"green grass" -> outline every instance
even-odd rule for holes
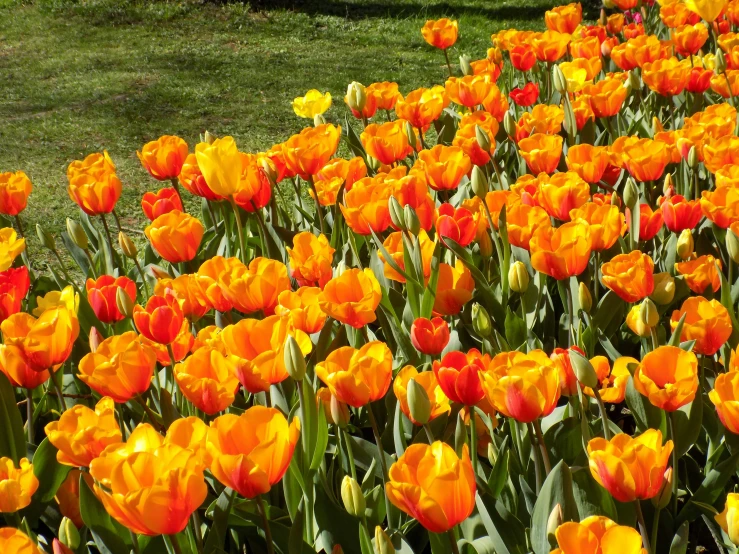
[[[542,28],[545,9],[560,2],[549,0],[508,1],[496,0],[348,0],[266,1],[260,4],[106,0],[41,0],[31,3],[0,0],[0,75],[3,86],[0,98],[0,171],[25,170],[35,185],[24,219],[28,231],[38,223],[56,234],[63,229],[65,217],[76,217],[77,209],[67,195],[65,170],[70,161],[106,148],[116,163],[125,189],[117,208],[126,226],[143,229],[140,195],[159,186],[141,167],[134,151],[161,134],[178,134],[192,146],[206,129],[218,135],[232,134],[243,151],[259,151],[283,140],[310,122],[295,117],[290,101],[311,88],[331,91],[335,103],[326,115],[331,121],[343,121],[346,111],[342,100],[347,83],[395,80],[403,91],[444,81],[446,70],[441,53],[424,44],[419,30],[426,19],[447,16],[460,20],[460,38],[451,57],[466,53],[474,59],[484,57],[492,33],[505,27]],[[44,264],[34,235],[29,245],[36,266]]]

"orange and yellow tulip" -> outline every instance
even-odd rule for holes
[[[685,281],[690,289],[697,294],[703,294],[709,286],[715,294],[721,286],[721,281],[718,269],[716,263],[721,268],[721,262],[709,254],[701,256],[697,258],[675,264],[676,271],[685,278]]]
[[[582,21],[582,5],[578,2],[556,7],[545,12],[545,21],[548,29],[562,33],[571,34],[575,31]]]
[[[150,297],[145,308],[138,305],[134,306],[133,320],[138,331],[145,337],[154,342],[165,345],[172,343],[177,336],[183,323],[184,317],[179,303],[175,295],[166,292],[163,296],[154,296]]]
[[[419,373],[414,366],[409,365],[402,368],[398,373],[393,383],[393,391],[398,401],[402,412],[416,425],[422,424],[415,421],[411,415],[408,399],[408,389],[409,383],[412,379],[425,390],[431,404],[429,421],[433,420],[441,415],[450,413],[451,407],[448,399],[439,385],[434,373],[430,371],[426,371]]]
[[[16,467],[12,459],[5,457],[0,457],[0,513],[13,513],[26,507],[31,504],[31,498],[39,486],[39,482],[33,471],[33,464],[25,457],[20,460],[18,468]]]
[[[469,269],[458,258],[454,266],[444,263],[440,263],[438,277],[436,295],[433,310],[434,314],[444,316],[457,315],[468,301],[472,299],[472,293],[475,287],[475,282]]]
[[[674,57],[666,59],[658,59],[653,62],[644,64],[642,70],[642,77],[644,82],[652,91],[663,96],[676,96],[683,92],[690,80],[692,69],[690,61],[686,59],[680,60]]]
[[[639,532],[631,527],[617,525],[614,521],[602,516],[590,516],[579,522],[567,522],[562,524],[556,529],[555,534],[559,547],[549,554],[594,554],[618,552],[622,554],[646,554],[646,550],[642,548],[642,538]]]
[[[252,259],[248,267],[234,264],[229,272],[220,276],[223,294],[236,310],[246,314],[261,311],[268,316],[273,314],[278,301],[279,294],[291,288],[286,266],[279,261],[261,257]]]
[[[400,144],[402,140],[397,134],[404,134],[404,121],[409,122],[416,130],[425,131],[431,123],[437,120],[448,103],[444,87],[436,86],[431,88],[418,88],[397,101],[395,108],[400,123],[395,125],[384,124],[384,126],[377,127],[375,132],[368,135],[368,137],[374,136],[379,142],[361,140],[366,149],[371,145],[378,155],[372,154],[368,148],[368,153],[383,163],[393,163],[382,160],[397,156],[393,161],[401,159],[408,155],[411,150],[406,140],[405,146]],[[399,152],[391,156],[390,152]],[[400,152],[406,152],[401,157]]]
[[[461,77],[451,77],[446,81],[445,86],[446,93],[450,100],[462,106],[472,109],[483,104],[492,91],[493,87],[497,88],[489,73],[484,73],[479,75],[473,74]]]
[[[194,195],[210,200],[221,200],[223,197],[211,190],[206,181],[199,167],[196,153],[190,153],[185,160],[178,178],[179,183],[187,190]]]
[[[79,492],[80,478],[84,479],[92,491],[94,483],[89,473],[80,471],[79,469],[72,469],[57,490],[55,498],[62,516],[69,518],[79,530],[84,526],[84,522],[81,517]]]
[[[570,221],[570,213],[587,203],[590,198],[590,186],[575,172],[569,171],[565,173],[557,173],[551,176],[545,175],[539,175],[539,189],[535,197],[539,205],[546,210],[549,215],[562,221]]]
[[[165,135],[154,141],[148,142],[143,146],[141,152],[137,151],[137,155],[143,166],[147,170],[151,176],[160,181],[175,179],[179,176],[183,165],[188,155],[188,145],[184,140],[176,136]]]
[[[380,302],[382,295],[380,286],[372,271],[368,268],[363,270],[353,268],[347,270],[327,283],[319,299],[319,305],[326,314],[340,322],[358,329],[376,320],[375,312]]]
[[[625,221],[624,216],[616,205],[608,204],[599,205],[594,202],[589,202],[570,212],[570,216],[571,220],[583,219],[589,224],[592,242],[592,249],[597,252],[610,249],[624,233],[627,227]]]
[[[598,183],[601,179],[610,162],[610,158],[606,147],[597,147],[587,144],[570,146],[566,157],[566,161],[568,169],[576,173],[585,181],[591,184]]]
[[[440,355],[448,343],[450,338],[450,334],[449,327],[446,321],[439,317],[435,317],[432,319],[422,318],[420,317],[415,319],[411,327],[410,336],[413,346],[421,353],[433,356]]]
[[[8,379],[12,386],[31,390],[46,382],[49,378],[50,374],[48,370],[37,371],[34,367],[30,366],[26,360],[22,349],[14,345],[6,345],[4,344],[0,346],[0,370]]]
[[[171,263],[188,262],[196,257],[204,232],[204,227],[198,219],[177,209],[160,216],[145,228],[145,234],[152,246],[162,258]]]
[[[620,357],[614,362],[612,368],[607,357],[602,356],[596,356],[590,360],[595,371],[599,384],[599,393],[604,403],[611,403],[618,404],[624,401],[627,384],[631,375],[628,369],[629,363],[638,364],[638,360],[630,357]],[[594,391],[589,387],[582,387],[583,393],[594,398]]]
[[[601,269],[602,281],[605,286],[612,290],[625,301],[631,303],[637,302],[652,294],[654,287],[654,263],[651,257],[637,250],[635,250],[628,254],[620,254],[602,265]]]
[[[731,186],[723,186],[717,188],[712,191],[703,191],[700,201],[700,205],[703,215],[719,227],[726,229],[739,220],[739,188]]]
[[[278,298],[278,304],[275,309],[275,314],[281,317],[287,317],[294,328],[302,331],[309,335],[319,332],[324,326],[327,316],[320,308],[319,301],[321,290],[317,287],[304,287],[299,288],[296,292],[288,291],[283,291]]]
[[[210,415],[220,412],[232,404],[239,386],[239,382],[235,371],[238,361],[235,356],[226,356],[214,348],[208,346],[199,349],[181,363],[174,366],[173,372],[175,380],[182,394],[197,408]]]
[[[521,140],[518,144],[521,156],[523,157],[532,173],[537,174],[542,173],[553,174],[559,164],[562,152],[563,138],[558,135],[550,135],[538,133]]]
[[[31,182],[27,175],[22,171],[18,171],[14,173],[10,172],[0,173],[0,213],[11,217],[16,216],[26,208],[28,199],[33,187]]]
[[[183,207],[179,195],[175,189],[170,187],[165,187],[156,192],[146,192],[142,198],[141,205],[144,214],[151,222],[160,216],[175,210],[183,211]]]
[[[734,545],[739,544],[739,518],[737,518],[737,508],[739,508],[739,494],[730,492],[727,496],[725,506],[722,512],[714,516],[714,518],[721,528],[728,536],[730,540]]]
[[[67,170],[67,177],[69,182],[68,193],[71,199],[87,214],[92,216],[110,213],[114,208],[122,192],[122,186],[121,182],[115,173],[115,166],[106,152],[102,154],[97,153],[89,155],[84,160],[72,161]]]
[[[456,189],[463,177],[468,174],[472,166],[472,162],[459,146],[445,146],[440,144],[429,150],[422,150],[419,154],[418,159],[413,168],[425,174],[428,185],[433,189],[439,191],[446,191]]]
[[[673,346],[661,346],[644,356],[634,373],[634,386],[638,392],[647,397],[652,404],[667,411],[673,411],[693,401],[698,387],[698,362],[695,354]]]
[[[368,155],[376,159],[381,163],[386,165],[390,165],[407,157],[413,150],[408,140],[405,130],[405,121],[401,119],[396,120],[380,124],[371,124],[367,126],[360,136],[361,141]],[[402,102],[397,102],[396,111],[400,109]]]
[[[337,150],[341,134],[341,127],[329,124],[318,125],[320,126],[304,128],[300,133],[289,138],[284,144],[283,150],[288,170],[306,180],[320,171],[328,162]]]
[[[531,237],[535,234],[538,228],[543,227],[549,228],[551,225],[547,212],[541,207],[521,203],[513,206],[506,212],[506,225],[510,244],[528,250],[530,246]]]
[[[592,250],[592,241],[589,226],[583,219],[563,224],[560,228],[553,229],[543,226],[538,227],[530,242],[531,262],[534,269],[559,280],[578,275],[584,271],[588,264]]]
[[[673,311],[670,322],[673,332],[684,314],[686,318],[682,328],[681,341],[696,341],[693,349],[696,353],[708,356],[713,356],[729,338],[732,333],[732,324],[730,316],[726,308],[717,300],[708,300],[701,296],[687,298],[683,303],[680,309]]]
[[[725,373],[719,373],[716,377],[713,389],[709,393],[709,398],[715,406],[718,415],[724,427],[732,433],[739,434],[739,371],[733,368]],[[734,361],[736,354],[732,354],[732,366]]]
[[[364,160],[360,157],[355,157],[350,160],[346,160],[341,158],[334,158],[325,166],[321,170],[314,178],[314,184],[319,202],[323,206],[331,206],[335,205],[342,187],[347,191],[351,190],[354,183],[367,175],[367,168]],[[309,193],[314,196],[312,188]]]
[[[300,286],[314,286],[323,288],[332,277],[332,262],[335,249],[331,247],[327,238],[323,235],[316,236],[309,232],[300,232],[293,237],[293,248],[286,247],[290,261],[291,276],[297,281]]]
[[[447,18],[442,18],[438,20],[427,20],[421,30],[424,40],[431,46],[444,50],[454,45],[458,36],[458,24],[456,20],[451,20]]]

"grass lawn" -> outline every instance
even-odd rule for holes
[[[446,69],[441,54],[424,43],[419,30],[426,19],[447,16],[459,19],[460,37],[451,59],[465,52],[475,59],[484,57],[492,32],[508,27],[542,28],[544,10],[559,3],[554,0],[266,0],[259,4],[116,0],[38,0],[34,2],[0,0],[0,144],[0,171],[24,170],[33,181],[34,191],[23,217],[34,262],[41,270],[45,258],[38,255],[39,244],[32,230],[37,222],[56,234],[64,228],[65,218],[79,213],[67,194],[65,171],[70,161],[106,148],[116,163],[125,188],[117,209],[127,226],[143,229],[140,195],[159,186],[142,168],[134,151],[161,134],[178,134],[193,146],[206,128],[217,135],[232,134],[243,151],[259,151],[283,140],[309,123],[294,116],[290,101],[311,88],[331,91],[335,103],[326,115],[329,120],[342,122],[346,111],[342,98],[348,82],[397,81],[403,91],[444,81]]]

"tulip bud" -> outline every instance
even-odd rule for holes
[[[67,217],[66,222],[67,233],[75,245],[83,250],[87,249],[89,244],[87,235],[85,233],[80,223]]]
[[[429,422],[431,411],[431,404],[426,390],[413,379],[408,382],[407,391],[407,399],[410,413],[413,420],[419,424],[424,425]]]
[[[347,93],[345,99],[348,106],[353,110],[357,112],[362,112],[367,102],[367,97],[366,88],[360,83],[355,81],[350,83],[347,89]]]
[[[417,236],[421,229],[420,221],[414,209],[410,205],[406,205],[403,209],[403,217],[406,229],[412,234]]]
[[[663,186],[663,193],[667,198],[673,195],[675,190],[672,175],[671,173],[667,173],[664,179]]]
[[[584,356],[572,348],[569,353],[569,357],[573,371],[579,382],[583,385],[592,389],[597,389],[599,383],[597,375],[590,361]]]
[[[396,197],[390,196],[388,200],[388,207],[391,221],[395,227],[401,230],[406,231],[407,229],[404,218],[404,213],[403,208],[400,204]]]
[[[641,90],[641,80],[638,74],[634,71],[630,71],[628,75],[628,81],[629,87],[633,90]]]
[[[651,499],[653,506],[658,509],[663,509],[668,506],[672,497],[672,495],[673,467],[668,467],[664,474],[664,480],[659,493]]]
[[[116,304],[119,311],[127,318],[132,317],[134,306],[134,301],[128,294],[123,287],[119,287],[116,292]]]
[[[719,48],[716,53],[715,60],[715,70],[716,74],[720,75],[725,73],[727,69],[727,64],[725,56],[722,49]]]
[[[62,543],[58,538],[54,538],[52,542],[52,554],[74,554],[74,551]]]
[[[162,279],[170,279],[173,277],[168,272],[159,266],[152,264],[148,266],[148,270],[157,280]]]
[[[493,253],[493,245],[492,241],[488,232],[484,232],[478,241],[478,245],[481,256],[485,258],[490,258]]]
[[[476,139],[479,147],[486,152],[490,152],[492,145],[490,137],[487,131],[479,125],[475,125]]]
[[[655,327],[659,322],[659,313],[653,301],[648,298],[645,298],[640,307],[639,317],[643,325],[650,328]]]
[[[91,352],[95,352],[97,349],[100,343],[104,340],[97,328],[93,326],[90,330],[89,337],[89,343]]]
[[[588,287],[584,283],[580,282],[578,292],[578,300],[581,310],[586,313],[590,313],[592,309],[592,305],[593,301],[592,296]]]
[[[652,136],[656,135],[657,133],[665,131],[662,123],[658,117],[653,117],[652,120]]]
[[[599,20],[599,24],[604,27],[606,27],[608,23],[608,20],[605,8],[601,8]]]
[[[530,282],[530,278],[526,266],[520,261],[515,261],[510,267],[508,274],[509,285],[511,290],[521,294],[525,293],[528,288]]]
[[[577,134],[578,130],[577,121],[571,102],[567,101],[564,104],[565,119],[564,120],[565,129],[568,134],[573,137]]]
[[[488,185],[488,181],[482,169],[478,166],[473,166],[471,177],[471,188],[475,195],[484,201],[489,189]]]
[[[375,531],[375,550],[376,554],[395,554],[396,551],[389,537],[385,532],[380,526],[376,526]]]
[[[561,94],[565,94],[567,90],[567,83],[566,78],[562,70],[559,65],[554,65],[552,71],[553,83],[555,90]]]
[[[348,268],[345,261],[341,260],[337,265],[334,270],[334,273],[333,275],[336,279],[336,277],[340,277]]]
[[[345,428],[349,421],[350,417],[348,406],[344,403],[340,401],[333,395],[331,396],[330,407],[331,417],[334,423],[340,427]]]
[[[459,60],[460,68],[464,76],[473,75],[473,70],[470,64],[470,57],[466,55],[460,55]]]
[[[489,441],[487,449],[487,457],[490,464],[494,466],[497,460],[499,453],[497,449],[494,444],[494,441]]]
[[[368,169],[373,170],[371,171],[376,172],[381,168],[381,164],[382,165],[380,161],[373,157],[368,155],[367,158],[367,163]]]
[[[626,183],[623,195],[625,204],[630,210],[634,210],[639,201],[639,191],[636,183],[633,178],[629,177]]]
[[[504,129],[507,134],[512,138],[516,136],[516,122],[513,116],[510,111],[505,114],[503,122]]]
[[[555,533],[557,529],[563,522],[564,517],[562,508],[559,502],[553,509],[548,517],[546,530],[548,539],[553,546],[557,544]]]
[[[617,192],[615,191],[611,194],[610,199],[610,203],[611,205],[620,206],[620,198]]]
[[[340,544],[335,544],[332,549],[331,554],[344,554],[344,552]]]
[[[739,238],[730,228],[727,232],[725,237],[728,253],[730,257],[734,262],[739,263]]]
[[[407,140],[408,140],[409,144],[414,151],[417,149],[417,143],[418,139],[414,128],[413,127],[410,122],[406,122],[404,128]]]
[[[206,130],[204,136],[204,140],[207,144],[211,145],[216,141],[217,137]]]
[[[673,301],[675,294],[675,280],[668,272],[654,274],[654,289],[650,297],[654,303],[661,305],[665,305],[669,304]]]
[[[678,239],[677,244],[677,253],[680,258],[684,261],[690,258],[694,251],[694,240],[690,229],[684,229],[681,233]]]
[[[613,0],[604,0],[603,3],[604,7],[607,9],[611,9],[615,8],[615,4],[614,4]]]
[[[689,169],[697,169],[699,162],[698,150],[695,146],[691,146],[688,155],[687,161]]]
[[[63,517],[60,525],[58,534],[60,542],[72,550],[76,550],[79,546],[81,541],[79,531],[73,522],[68,517]]]
[[[131,259],[135,259],[137,255],[137,249],[134,243],[126,234],[121,231],[118,236],[118,242],[122,252],[127,258]]]
[[[492,333],[492,325],[490,317],[486,309],[476,302],[472,307],[472,317],[473,329],[480,337],[489,337]]]
[[[36,227],[37,236],[44,247],[51,250],[56,250],[55,243],[53,236],[42,228],[38,223]]]
[[[284,361],[287,372],[295,381],[300,381],[305,377],[306,369],[306,360],[295,338],[292,335],[288,336],[285,344],[284,357]]]
[[[275,167],[270,159],[266,157],[260,157],[259,162],[260,167],[265,175],[266,175],[272,187],[276,185],[278,174]]]
[[[366,505],[365,499],[360,486],[356,480],[349,476],[345,476],[342,481],[341,488],[341,495],[344,506],[346,510],[349,514],[360,518],[364,516]]]
[[[314,118],[314,126],[317,127],[326,123],[326,121],[323,115],[321,114],[315,114],[313,120]]]

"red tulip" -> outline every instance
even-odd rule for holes
[[[450,333],[448,325],[446,321],[440,317],[436,317],[430,320],[426,318],[417,318],[412,325],[410,335],[412,344],[418,351],[428,355],[436,356],[440,354],[449,342],[450,337]]]

